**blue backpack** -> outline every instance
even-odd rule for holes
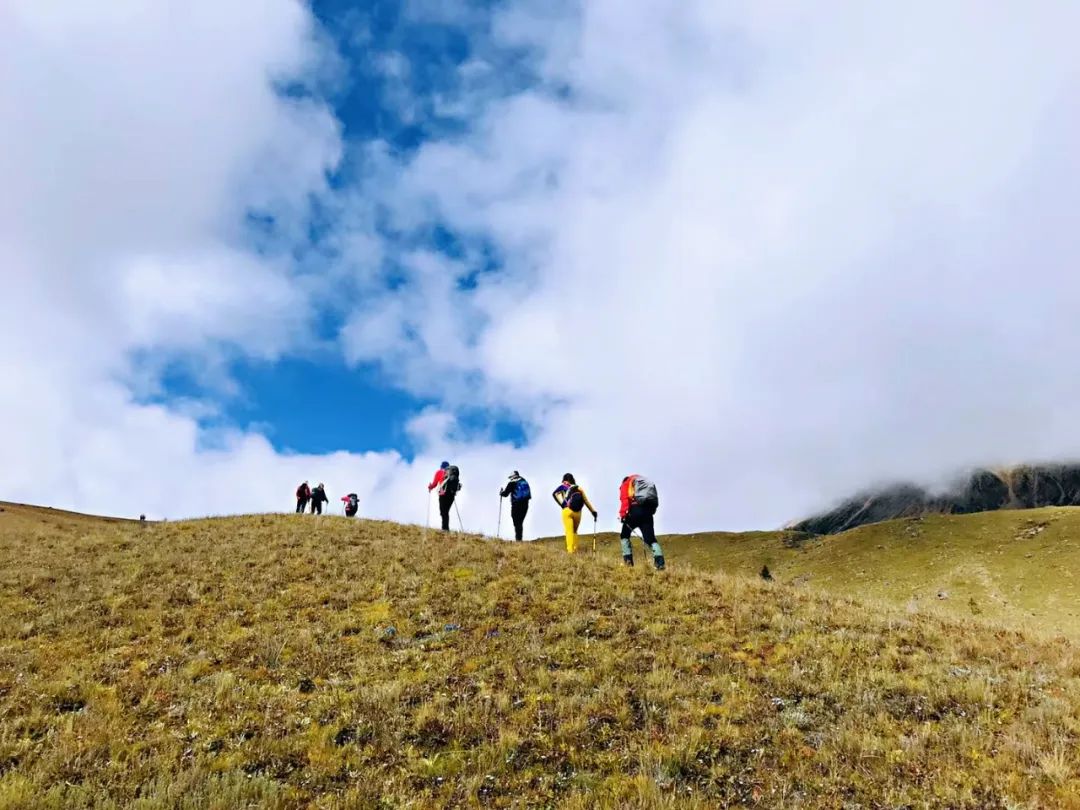
[[[516,501],[531,499],[531,490],[527,481],[523,477],[517,481],[517,482],[511,498]]]

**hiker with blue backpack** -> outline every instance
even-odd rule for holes
[[[561,485],[552,493],[553,498],[562,510],[562,517],[566,538],[567,553],[575,554],[578,546],[578,530],[583,510],[586,506],[594,517],[594,532],[597,518],[597,511],[588,499],[583,489],[577,485],[574,476],[567,472],[563,477]]]
[[[654,526],[654,516],[658,508],[658,496],[655,484],[650,480],[638,474],[633,474],[624,478],[620,487],[620,518],[623,523],[620,536],[624,565],[633,566],[633,555],[630,539],[634,529],[640,529],[644,543],[651,549],[656,570],[664,570],[665,562],[662,549],[656,538]]]
[[[515,470],[510,476],[505,487],[500,490],[500,498],[510,497],[511,503],[511,517],[515,531],[515,538],[518,542],[523,540],[523,533],[524,521],[528,511],[531,497],[531,490],[527,481]]]

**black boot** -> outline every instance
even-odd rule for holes
[[[663,556],[654,556],[654,561],[656,570],[660,571],[665,569],[665,560]]]
[[[631,556],[624,555],[623,559],[624,565],[631,567],[634,565],[633,557]]]

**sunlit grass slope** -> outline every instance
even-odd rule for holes
[[[691,570],[624,569],[610,556],[570,558],[553,547],[427,535],[415,528],[330,517],[266,516],[153,525],[96,522],[8,508],[0,522],[0,808],[336,808],[468,806],[569,807],[1080,807],[1080,654],[1070,645],[823,596],[809,590]]]
[[[951,516],[939,515],[891,521],[861,527],[841,534],[812,538],[793,532],[712,533],[661,538],[668,558],[678,564],[756,577],[765,564],[779,582],[799,584],[831,593],[886,601],[908,608],[960,617],[974,617],[1043,633],[1080,635],[1080,508],[1045,508]],[[616,554],[617,539],[604,535],[600,545],[610,554]]]

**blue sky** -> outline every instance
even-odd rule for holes
[[[416,450],[404,426],[413,415],[434,404],[433,398],[416,396],[394,383],[383,370],[370,364],[349,364],[323,344],[314,344],[306,351],[301,347],[291,356],[265,362],[236,357],[224,371],[233,383],[225,395],[217,379],[203,379],[182,364],[170,366],[148,403],[189,399],[213,400],[216,409],[201,420],[206,427],[234,426],[262,431],[278,450],[311,454],[395,450],[410,458]],[[320,0],[311,6],[324,34],[333,41],[339,62],[317,91],[332,106],[346,145],[346,157],[330,179],[334,188],[348,188],[363,179],[361,147],[373,141],[384,142],[403,156],[414,152],[430,137],[444,137],[462,128],[462,122],[431,110],[432,96],[453,89],[458,81],[457,70],[470,56],[473,46],[466,20],[431,22],[410,17],[402,3],[385,1],[366,3]],[[457,407],[460,434],[520,444],[525,440],[524,427],[505,412],[495,413],[463,403]],[[433,220],[409,238],[454,259],[462,257],[460,238],[442,223]],[[342,325],[340,310],[348,308],[348,291],[340,306],[331,306],[320,314],[317,338],[332,342]],[[307,244],[293,249],[323,259],[323,241],[334,225],[315,216]],[[486,245],[487,257],[457,282],[462,289],[474,288],[479,274],[498,272],[498,259]],[[249,219],[255,247],[275,229],[274,219],[252,211]],[[387,75],[379,63],[391,53],[409,66],[407,76]],[[403,92],[415,103],[414,114],[403,120],[398,102]],[[387,288],[395,287],[392,258],[384,261]],[[477,2],[472,7],[482,12],[488,5]],[[507,66],[514,62],[513,55],[506,53]]]

